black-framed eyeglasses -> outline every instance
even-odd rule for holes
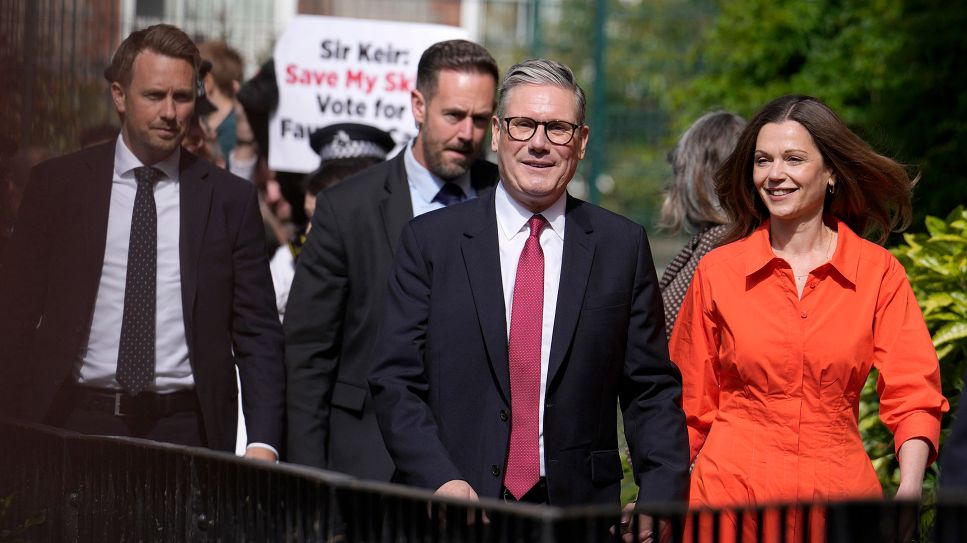
[[[507,134],[512,140],[524,142],[529,141],[537,131],[538,126],[543,126],[546,138],[552,143],[559,145],[566,145],[573,139],[575,132],[581,125],[576,124],[561,120],[538,121],[528,117],[517,116],[502,118],[507,128]]]

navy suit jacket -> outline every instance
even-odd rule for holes
[[[333,470],[371,480],[390,481],[395,467],[384,445],[371,404],[366,378],[373,363],[379,318],[387,277],[403,226],[414,217],[403,151],[393,158],[346,179],[318,195],[312,228],[300,255],[286,309],[285,319],[287,387],[288,461]],[[478,159],[470,169],[471,183],[481,195],[496,183],[496,165]]]
[[[254,185],[182,150],[180,164],[180,260],[182,301],[189,356],[208,444],[213,449],[234,451],[237,422],[238,389],[235,374],[236,363],[244,392],[243,403],[249,440],[281,448],[284,419],[284,379],[282,339],[265,252],[264,230]],[[113,175],[115,141],[41,163],[33,169],[22,202],[15,230],[0,272],[0,410],[11,417],[37,422],[46,421],[59,389],[67,382],[88,336],[103,263]]]
[[[940,465],[939,488],[943,494],[967,495],[967,397],[962,393],[961,399],[948,436],[940,453]],[[967,370],[965,370],[964,379],[967,379]]]
[[[641,225],[568,196],[561,276],[549,362],[544,417],[544,453],[550,505],[617,504],[623,474],[618,455],[617,410],[620,405],[640,494],[639,503],[685,499],[688,475],[688,447],[684,415],[680,407],[681,377],[667,355],[662,304],[647,238]],[[396,481],[433,490],[451,479],[467,480],[480,496],[497,498],[501,489],[510,435],[510,393],[506,318],[502,290],[494,193],[486,197],[417,217],[405,227],[389,284],[377,362],[369,379],[380,427],[397,468]]]

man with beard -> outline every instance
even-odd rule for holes
[[[462,39],[435,43],[421,57],[411,103],[419,135],[395,157],[347,179],[318,195],[311,231],[301,253],[289,297],[285,322],[289,461],[336,471],[371,480],[390,481],[395,467],[382,440],[372,407],[367,382],[387,277],[402,228],[412,217],[484,194],[496,183],[497,170],[493,164],[478,159],[494,108],[498,68],[493,58],[482,46]]]

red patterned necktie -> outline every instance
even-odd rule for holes
[[[544,257],[539,238],[542,230],[548,223],[542,215],[534,215],[528,222],[530,232],[520,256],[514,285],[509,346],[509,367],[512,411],[510,444],[503,485],[518,500],[539,481],[539,417],[544,276]]]

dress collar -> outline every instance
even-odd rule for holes
[[[858,244],[862,241],[842,220],[828,215],[823,222],[835,224],[835,229],[838,233],[836,246],[827,264],[845,279],[855,286],[859,260]],[[746,244],[745,273],[748,278],[779,259],[772,249],[770,241],[769,220],[766,220],[749,236],[738,243]]]

